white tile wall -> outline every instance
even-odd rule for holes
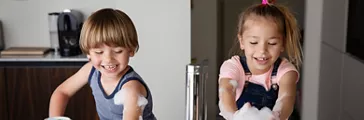
[[[323,18],[322,27],[323,31],[322,34],[323,38],[322,40],[335,48],[340,50],[340,51],[344,52],[345,48],[346,30],[347,24],[346,26],[347,16],[348,0],[337,0],[334,2],[331,0],[325,0],[325,2],[323,6]]]
[[[364,63],[354,59],[351,57],[347,55],[346,54],[344,58],[343,81],[343,107],[344,111],[345,111],[356,120],[362,120],[364,117],[363,111],[364,107]]]
[[[345,111],[343,111],[341,117],[342,115],[341,120],[353,120],[355,119],[351,116]]]
[[[340,97],[341,89],[342,67],[343,55],[340,54],[340,52],[325,44],[321,44],[321,57],[320,78],[319,99],[319,111],[318,120],[339,120],[340,112],[340,102],[341,104]]]

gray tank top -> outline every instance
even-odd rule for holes
[[[156,119],[152,111],[153,105],[152,96],[149,89],[146,84],[138,74],[129,66],[130,68],[121,78],[117,86],[110,96],[105,93],[100,81],[101,73],[97,70],[93,66],[88,79],[88,82],[92,90],[92,93],[94,97],[96,105],[97,112],[100,119],[101,120],[122,120],[123,114],[123,105],[118,105],[114,104],[114,96],[122,87],[125,83],[131,80],[137,80],[142,84],[143,84],[147,91],[147,94],[146,99],[148,100],[148,104],[145,106],[142,117],[143,117],[143,120],[156,120]]]

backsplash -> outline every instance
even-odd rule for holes
[[[84,15],[84,19],[88,16],[94,11],[98,9],[106,7],[116,8],[116,0],[105,0],[101,1],[97,0],[35,0],[18,1],[10,0],[0,0],[0,19],[3,24],[5,48],[14,47],[24,46],[31,47],[50,47],[50,38],[48,24],[48,13],[53,12],[60,12],[65,9],[75,9],[81,11]]]

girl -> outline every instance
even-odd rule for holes
[[[263,0],[262,4],[254,5],[250,7],[241,14],[239,19],[237,36],[240,50],[244,55],[238,56],[234,56],[230,59],[225,61],[220,68],[219,83],[219,106],[221,113],[219,114],[228,120],[232,120],[236,111],[246,104],[253,106],[259,109],[266,107],[273,109],[278,97],[280,100],[280,109],[272,111],[282,120],[287,119],[293,111],[296,93],[296,84],[299,78],[299,73],[297,69],[300,67],[302,61],[301,59],[302,55],[299,41],[300,39],[299,29],[296,20],[290,11],[286,7],[269,3],[267,0]],[[284,55],[288,56],[288,58],[280,57]]]
[[[80,37],[80,44],[82,51],[86,54],[90,61],[83,66],[80,70],[57,87],[53,93],[50,101],[49,114],[50,117],[59,116],[63,116],[68,100],[79,90],[85,85],[89,84],[92,90],[96,105],[96,107],[100,120],[138,120],[142,119],[147,120],[154,120],[156,119],[152,111],[153,106],[152,95],[146,84],[143,80],[133,69],[129,64],[129,58],[134,56],[139,47],[136,30],[132,21],[123,11],[106,8],[97,11],[90,16],[85,22],[82,29]]]

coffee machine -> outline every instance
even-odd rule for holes
[[[4,41],[4,35],[3,30],[2,23],[0,20],[0,51],[4,49],[5,47],[5,42],[4,44],[5,39]]]
[[[80,33],[82,28],[83,20],[83,16],[81,12],[74,10],[67,9],[65,10],[59,14],[58,19],[58,24],[57,22],[58,29],[59,47],[59,51],[61,56],[73,56],[78,55],[82,53],[80,49],[79,44]]]

